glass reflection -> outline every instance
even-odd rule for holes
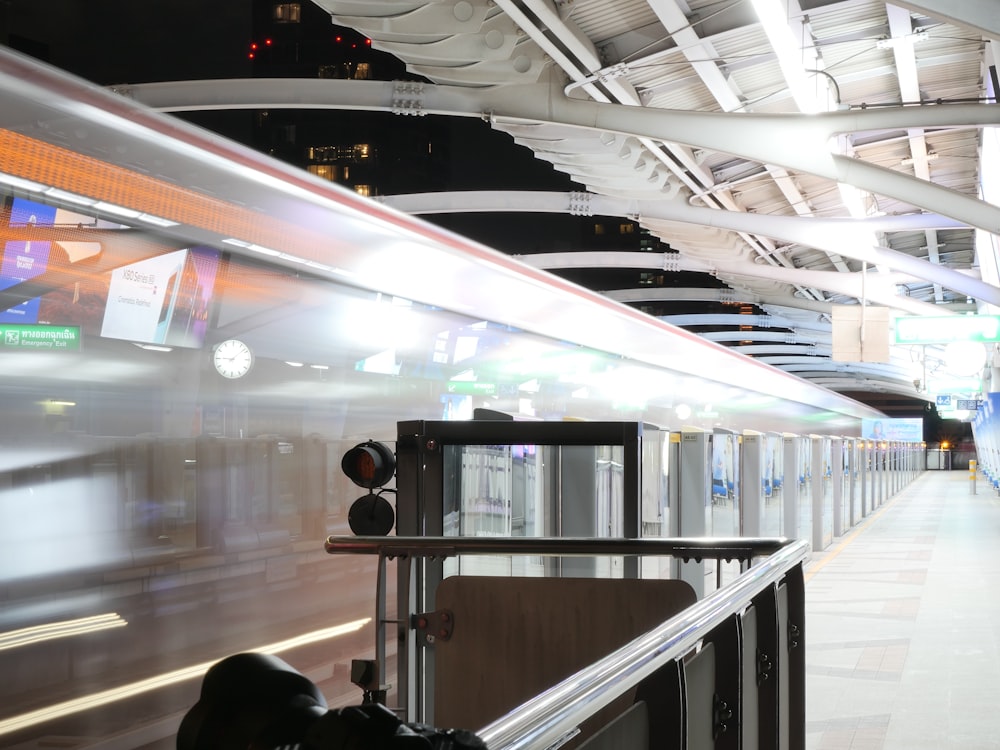
[[[326,557],[321,544],[326,535],[348,533],[347,513],[358,492],[339,470],[342,453],[362,440],[394,441],[396,421],[419,419],[466,419],[479,407],[530,419],[642,420],[665,429],[659,445],[644,446],[644,487],[664,487],[667,480],[666,430],[678,428],[675,405],[714,402],[685,421],[733,429],[774,427],[814,411],[801,403],[774,410],[772,400],[658,369],[638,362],[452,311],[311,276],[301,264],[294,270],[252,248],[194,245],[176,237],[18,198],[5,203],[0,336],[0,592],[0,643],[28,630],[116,612],[124,625],[17,644],[0,650],[0,698],[0,745],[36,742],[42,737],[104,737],[134,729],[129,687],[166,675],[180,675],[170,689],[151,689],[142,697],[143,744],[170,743],[179,715],[197,699],[196,666],[239,651],[289,644],[283,657],[316,682],[333,706],[357,702],[361,695],[345,677],[351,658],[371,649],[375,561]],[[448,527],[464,534],[616,536],[621,533],[621,448],[594,445],[582,453],[539,446],[474,446],[450,459],[472,478],[455,494]],[[642,498],[642,534],[653,537],[677,533],[664,491]],[[587,472],[561,471],[558,483],[581,481],[596,501],[584,514],[555,505],[556,466],[584,466]],[[562,574],[622,576],[621,559],[561,560]],[[37,711],[79,701],[92,694],[114,696],[103,709],[70,712],[65,718]],[[247,347],[249,368],[229,369],[229,354],[213,357],[220,342],[236,340]],[[499,572],[537,575],[552,561],[493,561]],[[300,641],[302,635],[363,621],[334,640]],[[669,575],[665,561],[643,561],[643,576]]]

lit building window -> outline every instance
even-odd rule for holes
[[[371,185],[354,185],[354,191],[360,195],[367,197],[371,196]]]
[[[337,166],[326,164],[314,164],[307,167],[308,171],[317,176],[329,181],[336,181],[337,177]]]
[[[300,23],[301,19],[301,3],[280,3],[273,6],[273,17],[276,22],[281,23]]]
[[[599,223],[594,225],[594,235],[601,235],[605,234],[605,228],[603,224]]]
[[[371,67],[369,63],[365,62],[343,62],[335,64],[320,65],[318,69],[318,77],[328,79],[340,79],[345,80],[349,79],[366,80],[371,79]]]
[[[355,144],[342,146],[311,146],[306,151],[309,160],[315,163],[357,164],[376,157],[377,151],[368,144]]]
[[[631,223],[626,223],[619,226],[619,233],[624,235],[625,234],[630,234],[634,233],[635,229],[635,225]]]

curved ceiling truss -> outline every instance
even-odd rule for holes
[[[1000,30],[990,1],[905,0],[891,5],[873,0],[810,0],[700,0],[314,0],[335,22],[370,36],[373,46],[401,58],[418,81],[205,81],[128,87],[121,92],[161,109],[324,107],[381,110],[403,115],[442,114],[483,118],[587,189],[571,195],[454,194],[394,197],[385,201],[409,212],[542,210],[632,218],[676,253],[572,253],[523,257],[538,268],[649,268],[711,275],[709,292],[828,326],[833,304],[876,304],[910,316],[990,311],[1000,303],[996,254],[1000,207],[984,191],[983,148],[996,138],[995,58]],[[903,366],[834,362],[823,345],[761,341],[745,352],[838,391],[886,390],[924,397]],[[668,288],[613,291],[616,298],[635,305],[679,292]],[[810,347],[806,363],[772,348]],[[803,327],[788,325],[794,339]]]

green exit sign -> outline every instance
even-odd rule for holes
[[[17,324],[0,324],[0,350],[36,350],[79,351],[81,347],[81,332],[79,326],[60,326]]]
[[[1000,341],[1000,316],[989,316],[985,315],[965,316],[956,315],[944,317],[907,317],[897,318],[895,326],[895,344],[924,344],[962,342],[979,342],[984,343]]]

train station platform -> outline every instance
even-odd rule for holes
[[[1000,747],[1000,499],[981,477],[974,493],[968,471],[927,471],[825,551],[815,554],[806,566],[807,750],[972,750]]]

